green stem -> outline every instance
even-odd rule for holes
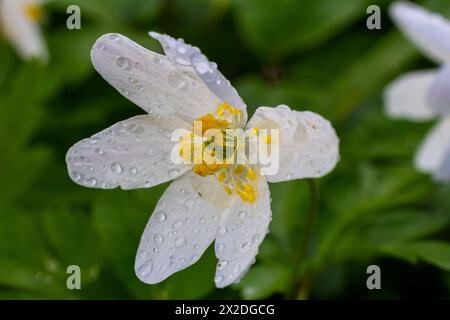
[[[319,192],[317,182],[313,179],[308,179],[309,193],[309,209],[307,219],[304,228],[299,250],[299,253],[294,263],[294,270],[291,283],[293,284],[289,294],[288,298],[293,299],[305,299],[308,297],[311,285],[311,281],[305,278],[302,282],[300,276],[300,268],[303,261],[306,255],[308,247],[312,232],[313,226],[317,216],[319,199]]]

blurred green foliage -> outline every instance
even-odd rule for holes
[[[450,185],[435,185],[429,177],[416,172],[411,164],[415,150],[431,125],[389,120],[383,113],[382,89],[396,76],[407,71],[431,66],[392,25],[386,13],[390,1],[342,0],[331,1],[319,0],[172,0],[53,0],[45,7],[46,19],[43,28],[50,50],[50,62],[47,66],[20,60],[4,38],[0,42],[0,298],[125,298],[148,299],[247,298],[291,298],[296,296],[319,298],[359,298],[450,297]],[[223,290],[214,289],[213,278],[216,261],[211,247],[197,264],[154,286],[143,285],[134,275],[134,258],[140,236],[153,209],[167,185],[133,191],[84,189],[71,182],[66,172],[65,153],[72,144],[118,121],[143,112],[117,93],[94,70],[89,61],[90,48],[98,36],[110,32],[122,33],[150,49],[160,51],[158,44],[146,35],[150,29],[165,32],[200,47],[232,81],[248,104],[250,116],[259,105],[275,106],[284,103],[296,109],[317,111],[333,122],[341,139],[341,161],[335,171],[318,182],[320,199],[318,213],[304,257],[299,258],[309,205],[308,183],[299,181],[271,185],[273,218],[269,234],[261,247],[256,263],[240,283]],[[366,267],[373,262],[382,266],[382,291],[371,292],[366,289]],[[77,3],[82,9],[82,30],[70,31],[65,28],[66,6]],[[365,27],[368,4],[379,4],[383,10],[382,30],[370,31]],[[73,263],[82,268],[82,290],[67,290],[65,269]],[[450,3],[446,0],[428,0],[421,3],[450,17]]]

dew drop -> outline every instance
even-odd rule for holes
[[[80,173],[75,171],[76,172],[72,172],[72,178],[76,181],[80,181],[83,177],[84,176]]]
[[[152,62],[155,64],[160,64],[161,61],[159,57],[155,55],[152,59]]]
[[[120,36],[118,34],[114,33],[112,34],[111,35],[110,33],[109,38],[114,41],[118,41],[120,40]]]
[[[185,54],[187,51],[186,47],[184,45],[181,45],[177,46],[177,51],[181,54]]]
[[[185,245],[186,243],[186,238],[182,236],[177,238],[176,237],[175,244],[177,247],[181,247]]]
[[[224,276],[217,276],[217,278],[216,276],[214,280],[217,284],[218,283],[222,282],[224,278],[222,277]]]
[[[183,224],[184,223],[180,220],[177,220],[172,223],[172,228],[176,230],[181,228]]]
[[[186,83],[178,73],[174,72],[170,72],[168,76],[168,81],[169,85],[176,89],[180,89],[184,87],[186,84]]]
[[[141,277],[145,277],[149,275],[152,272],[153,268],[153,264],[151,260],[148,260],[144,262],[138,267],[138,272]]]
[[[169,176],[172,178],[174,178],[178,176],[179,172],[179,170],[175,169],[169,171]]]
[[[137,174],[137,168],[133,167],[129,169],[130,174],[134,176],[135,175]]]
[[[113,162],[110,167],[112,172],[116,174],[121,174],[123,171],[123,169],[120,163],[116,162]]]
[[[116,66],[121,69],[129,70],[131,69],[131,65],[129,60],[127,58],[123,57],[118,57],[116,61]]]
[[[176,56],[175,58],[175,62],[179,64],[187,66],[191,65],[191,61],[181,56]]]
[[[166,219],[166,214],[163,212],[157,212],[156,215],[156,219],[161,222],[165,221]]]
[[[155,244],[160,245],[164,242],[164,238],[163,236],[159,234],[155,234],[153,237],[153,240]]]
[[[191,199],[187,199],[184,203],[185,208],[190,209],[193,207],[194,201]]]
[[[245,211],[240,211],[238,215],[239,219],[243,220],[246,219],[247,215],[247,212]]]
[[[97,184],[97,180],[94,178],[89,178],[91,179],[87,180],[87,183],[91,186],[96,186]]]
[[[225,227],[220,227],[218,231],[219,235],[223,235],[222,236],[226,234],[227,232],[227,228]]]
[[[95,150],[94,151],[98,154],[102,155],[104,152],[103,150],[99,148],[95,148]]]

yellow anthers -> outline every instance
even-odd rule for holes
[[[223,164],[219,164],[213,163],[215,164],[207,164],[203,162],[202,164],[195,164],[193,168],[193,171],[199,175],[205,177],[209,175],[213,175],[217,173],[217,172],[221,170],[226,166]]]
[[[210,113],[199,118],[194,122],[192,131],[184,135],[179,152],[183,160],[191,160],[193,152],[195,159],[196,154],[201,151],[202,160],[198,161],[194,161],[193,170],[195,173],[203,177],[215,175],[218,182],[223,185],[226,194],[231,195],[239,196],[242,201],[252,203],[256,201],[258,189],[256,181],[258,180],[259,172],[255,172],[253,168],[245,164],[236,164],[231,160],[234,160],[236,151],[240,146],[235,136],[228,133],[226,129],[231,128],[236,128],[239,123],[241,111],[223,102],[217,109],[217,117]],[[224,146],[228,148],[232,147],[233,155],[225,154]],[[258,135],[259,129],[254,127],[251,134]],[[214,133],[207,131],[211,129],[217,129]],[[198,123],[201,122],[201,131]],[[198,146],[201,150],[197,150]]]
[[[239,165],[234,169],[234,173],[238,175],[242,173],[244,171],[245,167],[241,165]]]
[[[248,184],[245,184],[244,186],[244,190],[240,189],[236,189],[236,192],[241,198],[244,202],[248,202],[252,203],[255,202],[256,198],[256,191],[253,187]]]
[[[221,183],[223,183],[225,181],[226,175],[225,171],[221,171],[223,172],[220,172],[217,176],[218,181]]]
[[[27,17],[34,22],[38,22],[42,21],[43,17],[43,14],[42,9],[40,5],[30,3],[25,5],[24,10],[25,16]]]
[[[256,174],[252,168],[248,167],[247,172],[247,176],[250,180],[255,181],[257,178]]]
[[[206,132],[207,130],[212,129],[224,129],[228,128],[230,124],[227,120],[219,119],[215,118],[211,113],[209,113],[204,116],[197,119],[195,120],[202,123],[202,134]]]
[[[264,142],[267,144],[271,144],[272,140],[270,135],[266,135],[264,138]]]
[[[222,103],[217,109],[217,114],[220,118],[221,117],[225,114],[226,111],[230,113],[233,116],[240,115],[241,111],[241,110],[235,108],[226,103]]]

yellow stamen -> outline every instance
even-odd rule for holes
[[[238,166],[234,169],[235,174],[239,175],[240,174],[244,171],[244,166],[240,165]]]
[[[253,169],[249,167],[248,166],[247,174],[248,178],[253,181],[255,181],[257,177]]]
[[[217,109],[217,115],[220,117],[222,117],[226,111],[230,113],[232,115],[239,115],[241,112],[241,110],[235,108],[226,103],[222,103]]]
[[[24,10],[25,16],[27,17],[34,22],[38,22],[42,21],[43,17],[43,14],[42,9],[40,5],[30,3],[25,5]]]
[[[217,177],[218,181],[222,183],[223,183],[226,177],[226,175],[224,171],[222,171],[222,173],[221,171]]]
[[[196,121],[200,121],[202,124],[202,133],[205,133],[207,130],[212,129],[226,129],[231,124],[226,120],[218,119],[214,117],[211,113],[209,113],[204,116],[197,119],[196,120]]]

